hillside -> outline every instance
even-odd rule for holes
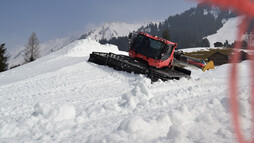
[[[169,30],[171,39],[170,40],[174,42],[178,43],[178,48],[182,49],[186,48],[199,47],[203,46],[202,40],[209,35],[215,34],[219,29],[223,27],[227,20],[236,16],[235,14],[228,10],[223,11],[215,7],[211,7],[199,5],[197,7],[189,9],[182,13],[173,16],[169,16],[165,21],[157,23],[152,23],[145,26],[140,27],[137,31],[143,31],[153,35],[162,36],[163,31]],[[128,43],[127,37],[126,36],[122,37],[116,37],[109,40],[102,40],[99,42],[103,44],[107,43],[114,44],[118,46],[120,50],[124,51],[128,51],[129,47],[126,43]],[[214,43],[210,43],[211,45]]]
[[[28,64],[0,73],[0,142],[85,142],[89,143],[102,142],[145,142],[170,142],[174,143],[185,142],[219,142],[224,143],[235,142],[235,138],[230,116],[228,85],[228,74],[231,64],[220,66],[215,69],[204,73],[200,70],[192,69],[192,77],[189,79],[183,78],[177,81],[173,80],[165,82],[159,81],[153,84],[145,76],[116,71],[110,68],[93,64],[87,62],[89,55],[92,51],[110,51],[116,53],[126,54],[126,53],[118,51],[116,46],[110,45],[102,45],[92,40],[87,39],[85,40],[78,40],[62,48],[62,49]],[[251,138],[251,132],[250,97],[248,96],[248,90],[251,86],[248,74],[244,74],[248,70],[249,60],[239,64],[240,76],[239,91],[240,95],[239,99],[241,104],[240,115],[242,122],[242,129],[247,138]]]
[[[130,32],[137,31],[144,31],[153,35],[161,36],[164,30],[169,29],[171,37],[171,41],[178,43],[178,48],[180,49],[185,48],[198,47],[202,46],[202,39],[207,36],[210,41],[211,47],[215,41],[217,41],[216,37],[223,37],[222,39],[230,39],[235,31],[230,30],[235,28],[227,28],[237,26],[236,20],[228,20],[231,18],[236,16],[229,11],[222,11],[217,8],[213,7],[204,7],[199,5],[195,8],[192,8],[180,14],[174,16],[170,16],[162,22],[150,22],[135,24],[129,24],[121,22],[108,22],[97,28],[81,36],[77,35],[69,37],[56,39],[41,43],[41,57],[42,57],[60,49],[64,46],[68,44],[77,39],[85,39],[89,38],[98,41],[102,44],[112,44],[117,45],[119,50],[124,51],[129,51],[129,46],[127,36]],[[10,56],[8,63],[9,63],[9,68],[23,63],[23,53],[24,47],[21,47],[8,52]],[[226,27],[229,36],[225,37],[221,36],[216,36],[216,32],[223,27]],[[224,30],[219,33],[222,33],[226,30]]]
[[[136,24],[129,24],[121,22],[108,22],[102,25],[102,26],[92,30],[89,32],[80,36],[82,34],[74,34],[74,35],[62,38],[53,39],[45,42],[40,43],[40,57],[43,57],[58,50],[74,41],[78,39],[90,39],[98,41],[104,39],[108,39],[106,40],[113,38],[113,37],[126,36],[131,32],[136,30],[142,26],[142,25],[146,25],[146,23]],[[23,64],[24,63],[23,56],[23,52],[25,48],[24,46],[11,50],[8,51],[8,52],[10,56],[8,60],[9,66],[9,68],[19,65]]]
[[[44,42],[40,43],[40,57],[45,57],[43,56],[49,55],[49,54],[59,50],[60,49],[65,46],[76,40],[80,35],[77,34],[77,35],[68,36],[68,37],[54,39]],[[7,51],[10,56],[8,60],[9,68],[19,65],[22,65],[24,62],[23,51],[24,53],[25,46],[23,46],[21,47]]]
[[[214,46],[213,43],[218,42],[224,43],[227,39],[229,43],[234,43],[236,39],[237,40],[236,36],[238,31],[237,32],[240,23],[239,23],[242,18],[243,17],[234,17],[236,18],[231,18],[227,21],[225,21],[225,22],[222,28],[221,28],[214,34],[208,36],[207,39],[210,41],[211,45],[210,45],[211,47]]]

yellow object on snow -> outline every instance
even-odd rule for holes
[[[214,63],[215,62],[211,61],[207,63],[206,66],[204,66],[202,70],[203,70],[203,72],[210,69],[214,69]]]

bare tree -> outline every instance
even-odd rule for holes
[[[37,37],[35,32],[33,32],[31,36],[29,38],[28,42],[25,46],[25,48],[24,59],[26,63],[36,60],[38,58],[39,58],[40,51],[39,50],[39,41]]]

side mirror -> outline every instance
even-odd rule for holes
[[[132,37],[132,33],[129,33],[128,38],[130,41]]]

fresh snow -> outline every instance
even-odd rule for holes
[[[28,64],[0,73],[0,142],[67,142],[108,143],[137,142],[152,143],[156,142],[171,143],[181,143],[196,142],[205,143],[220,142],[225,143],[232,142],[236,142],[230,114],[228,79],[231,64],[228,64],[216,67],[216,69],[204,72],[192,68],[192,77],[189,79],[183,78],[179,80],[172,80],[164,82],[160,81],[151,84],[151,80],[143,76],[115,70],[106,66],[102,66],[87,62],[89,55],[92,51],[98,51],[111,52],[121,54],[126,54],[128,53],[118,51],[116,46],[110,45],[102,45],[90,39],[76,41],[53,53]],[[247,138],[250,138],[251,129],[250,100],[248,89],[251,87],[248,74],[245,73],[248,69],[250,61],[246,61],[239,64],[239,79],[241,79],[239,86],[240,117],[243,132]]]

